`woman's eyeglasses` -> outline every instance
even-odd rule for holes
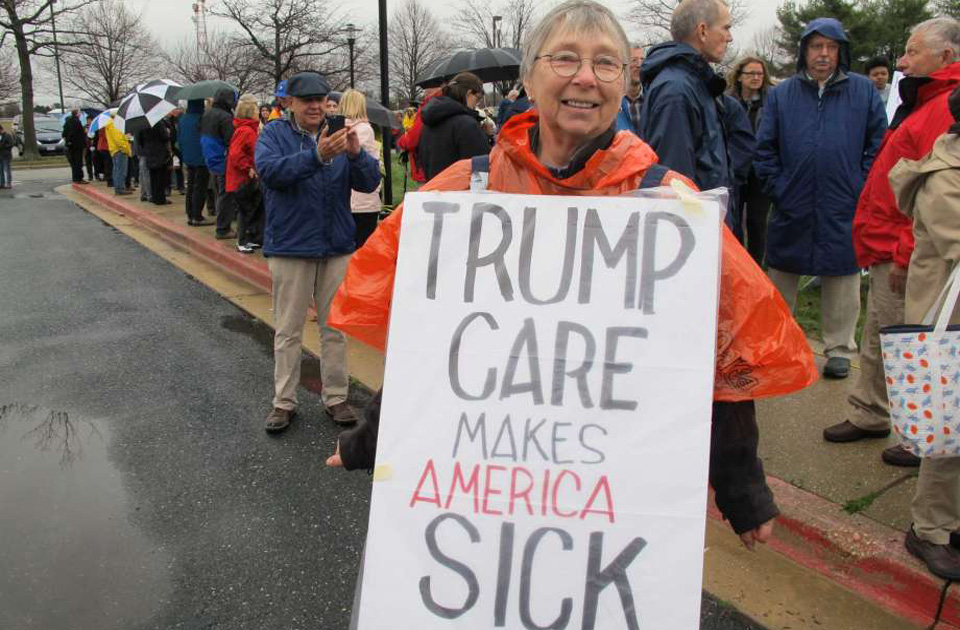
[[[575,53],[566,51],[561,51],[556,53],[540,55],[536,59],[547,59],[550,66],[557,75],[566,78],[574,77],[580,70],[584,61],[590,61],[593,72],[597,79],[603,82],[613,82],[620,78],[626,65],[616,57],[608,55],[601,55],[591,59],[584,59]]]
[[[763,78],[764,74],[763,72],[743,72],[742,71],[741,76],[748,77],[759,77]]]

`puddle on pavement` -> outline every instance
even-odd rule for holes
[[[238,313],[234,315],[225,315],[220,317],[220,327],[226,330],[243,335],[254,341],[259,349],[267,356],[273,357],[274,330],[269,326],[246,313],[238,309]]]
[[[0,628],[93,628],[105,630],[135,627],[158,611],[170,589],[167,558],[128,520],[128,505],[120,475],[108,458],[109,433],[106,423],[35,405],[13,403],[0,405],[0,597]]]
[[[64,199],[65,197],[59,193],[49,192],[36,192],[34,193],[16,193],[12,195],[13,198],[18,199]]]

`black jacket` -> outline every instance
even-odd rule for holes
[[[62,135],[68,148],[81,148],[86,146],[86,135],[83,124],[77,116],[70,115],[64,123]]]
[[[140,157],[146,161],[147,168],[152,169],[164,168],[172,162],[169,147],[169,135],[166,125],[162,122],[151,128],[140,131],[137,135],[138,148]]]
[[[439,96],[430,100],[423,108],[421,114],[424,127],[418,147],[418,162],[422,164],[428,181],[457,161],[475,156],[489,154],[491,147],[488,138],[480,126],[478,113],[462,104],[446,96]]]

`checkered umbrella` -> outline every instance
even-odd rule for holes
[[[177,83],[169,80],[159,79],[136,86],[132,92],[121,99],[114,124],[124,133],[134,133],[142,129],[152,127],[162,120],[168,113],[178,107],[177,94],[181,86]]]

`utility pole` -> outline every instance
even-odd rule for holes
[[[502,19],[502,16],[494,15],[492,19],[492,35],[491,39],[493,48],[499,48],[499,41],[498,26]]]
[[[388,64],[388,34],[387,9],[386,0],[378,0],[379,11],[380,61],[381,87],[381,103],[390,110]],[[382,127],[383,135],[383,145],[385,172],[385,180],[384,201],[386,205],[393,207],[392,188],[392,169],[391,156],[392,126]]]
[[[197,51],[206,51],[208,42],[207,38],[206,15],[206,11],[205,0],[198,0],[192,4],[192,8],[194,15],[192,19],[195,25],[195,31]]]
[[[54,52],[57,77],[60,101],[60,109],[64,112],[66,112],[66,105],[64,101],[64,97],[62,85],[60,58],[58,46],[55,22],[55,14],[53,6],[57,0],[52,0],[50,5],[52,31],[54,46]]]

